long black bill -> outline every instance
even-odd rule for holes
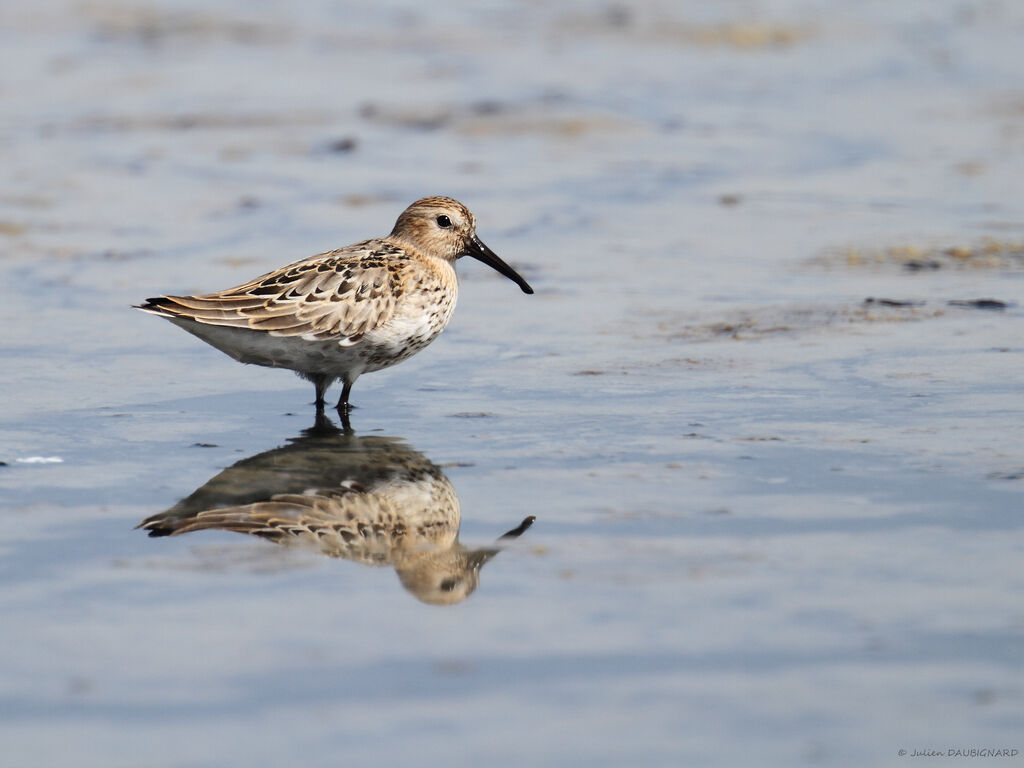
[[[519,285],[523,292],[527,294],[534,294],[533,290],[525,280],[481,241],[478,237],[474,237],[467,250],[466,254],[486,264]]]
[[[518,526],[499,537],[499,541],[513,539],[517,538],[530,528],[537,518],[531,515],[523,519],[523,521]]]
[[[500,552],[499,548],[490,547],[477,550],[470,553],[468,557],[469,561],[474,568],[478,569]],[[536,519],[534,515],[527,517],[515,528],[505,533],[499,537],[496,543],[516,539],[532,526]]]

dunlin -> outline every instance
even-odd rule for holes
[[[212,529],[250,534],[280,544],[312,547],[325,555],[370,565],[394,567],[403,586],[421,601],[442,606],[462,601],[477,588],[481,567],[499,552],[501,541],[518,537],[535,521],[530,515],[493,545],[471,549],[459,543],[460,508],[455,489],[439,467],[400,440],[381,436],[362,437],[335,429],[324,419],[313,429],[284,446],[237,462],[169,509],[143,520],[139,526],[155,537]]]
[[[379,370],[404,360],[425,347],[445,328],[454,310],[458,292],[455,261],[471,255],[517,283],[525,294],[534,293],[526,281],[476,236],[474,215],[458,201],[444,197],[429,197],[414,202],[399,217],[390,234],[297,261],[236,287],[200,296],[162,296],[148,299],[136,308],[164,317],[240,362],[289,369],[315,384],[317,409],[323,408],[325,391],[339,378],[344,385],[337,408],[346,416],[352,384],[362,373]]]

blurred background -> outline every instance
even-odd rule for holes
[[[180,2],[46,0],[0,7],[0,502],[0,752],[6,765],[151,766],[434,764],[561,765],[898,765],[916,750],[1024,749],[1021,393],[1024,127],[1024,6],[1007,0],[608,2]],[[129,308],[147,296],[224,289],[293,260],[388,232],[406,205],[424,195],[453,195],[475,212],[481,238],[537,289],[531,297],[479,263],[460,263],[461,301],[447,332],[419,356],[356,384],[353,439],[309,443],[311,387],[287,372],[241,366],[165,322]],[[217,530],[151,540],[133,526],[212,484],[244,494],[261,483],[358,479],[384,454],[396,469],[425,466],[456,495],[455,522],[467,552],[483,549],[529,514],[538,522],[487,563],[462,600],[433,606],[397,560],[375,568]],[[328,458],[340,449],[356,457],[341,469]]]

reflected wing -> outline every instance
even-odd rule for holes
[[[358,488],[313,490],[300,494],[277,494],[267,501],[241,506],[207,510],[184,518],[163,514],[150,517],[138,526],[149,531],[150,536],[176,535],[199,530],[217,529],[250,534],[280,542],[295,537],[310,536],[317,538],[333,534],[348,542],[371,536],[404,535],[405,523],[389,501],[374,494],[364,493]]]

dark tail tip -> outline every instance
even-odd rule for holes
[[[173,535],[174,531],[174,527],[165,521],[146,519],[141,522],[134,528],[135,530],[144,529],[147,533],[149,537],[163,537]]]

